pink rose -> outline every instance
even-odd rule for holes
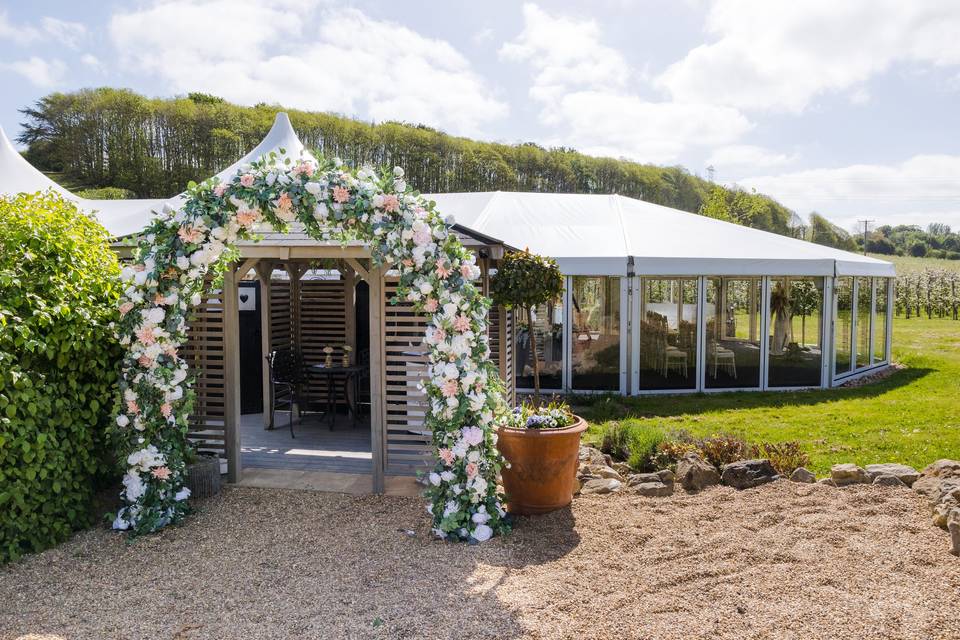
[[[142,367],[147,368],[152,368],[154,361],[150,357],[144,354],[138,358],[138,362]]]
[[[226,183],[219,183],[214,187],[213,192],[217,197],[222,197],[225,192],[227,187]]]
[[[472,479],[476,476],[478,472],[478,466],[474,463],[471,462],[466,465],[465,470],[468,479]]]
[[[244,228],[248,228],[258,220],[259,216],[257,212],[250,210],[246,210],[244,211],[239,211],[236,215],[236,220],[239,225]]]
[[[120,305],[119,309],[120,315],[125,315],[131,311],[134,307],[133,303],[128,301]]]
[[[448,398],[453,397],[457,395],[459,388],[457,380],[447,380],[442,384],[441,391],[443,396]]]
[[[461,276],[466,279],[471,279],[473,271],[471,265],[467,264],[461,264],[460,269]]]
[[[441,460],[448,466],[452,464],[454,460],[454,455],[451,449],[447,448],[438,450],[438,454]]]
[[[386,211],[391,213],[399,211],[400,206],[398,197],[393,194],[385,194],[383,202],[383,209]]]
[[[197,244],[202,240],[203,236],[202,231],[190,226],[182,227],[178,230],[178,235],[184,243],[191,244]]]
[[[315,169],[312,163],[306,162],[301,162],[294,168],[293,173],[295,175],[305,175],[310,178],[314,173]]]
[[[458,332],[463,333],[470,329],[470,322],[469,318],[462,314],[460,314],[454,319],[453,324],[454,327]]]
[[[430,313],[434,313],[438,307],[438,301],[433,298],[428,298],[424,303],[424,310]]]
[[[170,477],[171,473],[170,469],[166,466],[162,466],[153,469],[151,473],[154,478],[165,481]]]
[[[145,345],[153,344],[156,340],[153,329],[152,327],[142,327],[136,331],[136,335],[138,340]]]
[[[170,403],[163,403],[160,408],[161,414],[165,417],[170,417],[172,413],[172,407]]]
[[[333,199],[338,203],[344,203],[348,201],[350,196],[349,191],[345,188],[341,186],[335,186],[332,191],[333,195]]]
[[[255,179],[254,175],[250,174],[245,174],[240,177],[240,184],[244,187],[250,188],[249,187],[253,186]]]
[[[127,412],[136,415],[140,413],[140,408],[135,400],[127,400]]]

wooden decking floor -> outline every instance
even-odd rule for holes
[[[264,427],[262,414],[249,414],[241,416],[241,442],[242,464],[245,469],[250,468],[359,474],[372,474],[371,440],[369,423],[362,419],[355,428],[351,420],[339,414],[331,431],[327,421],[318,415],[308,414],[294,424],[294,437],[292,438],[288,426],[289,416],[288,412],[276,412],[276,429],[267,431]]]

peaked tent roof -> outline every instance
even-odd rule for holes
[[[618,195],[488,192],[436,194],[429,195],[442,213],[454,216],[458,223],[517,247],[528,247],[534,252],[556,258],[562,271],[568,275],[658,275],[671,276],[694,275],[841,275],[894,276],[894,266],[887,262]]]

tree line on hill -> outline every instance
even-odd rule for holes
[[[884,225],[867,234],[867,252],[889,255],[942,258],[953,260],[960,260],[960,233],[953,231],[949,225],[942,223],[931,223],[925,230],[916,225]],[[857,246],[862,249],[863,243],[862,238],[857,238]]]
[[[21,111],[27,117],[18,141],[29,146],[24,156],[40,170],[59,173],[86,188],[80,195],[96,198],[127,197],[156,198],[178,194],[189,181],[203,179],[228,166],[260,142],[268,132],[278,111],[286,111],[305,146],[354,165],[403,166],[410,182],[423,192],[518,191],[570,193],[614,193],[842,249],[857,250],[859,240],[814,212],[807,225],[795,213],[766,195],[735,187],[729,188],[705,180],[682,168],[643,164],[622,159],[592,157],[567,148],[546,149],[534,143],[509,144],[484,142],[449,135],[426,126],[395,122],[372,124],[334,114],[287,109],[274,105],[239,106],[200,92],[173,98],[148,98],[129,90],[104,87],[49,95]],[[942,242],[924,238],[929,250],[940,251]],[[896,248],[901,234],[884,235]]]

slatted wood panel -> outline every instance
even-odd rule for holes
[[[346,342],[346,298],[345,281],[341,276],[341,280],[300,280],[300,311],[297,343],[302,353],[305,365],[318,364],[324,362],[325,356],[322,350],[327,346],[333,346],[335,350],[333,356],[335,364],[340,364],[343,353],[341,348]],[[308,391],[309,396],[316,401],[326,403],[327,393],[327,376],[311,376]],[[338,402],[344,400],[338,390],[337,395]]]
[[[491,360],[498,368],[499,374],[505,386],[505,400],[511,407],[515,402],[515,388],[516,390],[514,349],[515,343],[515,327],[513,311],[500,307],[494,306],[491,310],[488,317],[488,333],[490,342]]]
[[[225,420],[223,322],[223,307],[220,292],[208,292],[203,296],[201,304],[191,309],[188,324],[188,339],[181,349],[181,353],[190,366],[190,375],[194,378],[195,401],[193,413],[189,418],[189,437],[201,452],[213,453],[221,457],[226,457],[224,424]]]
[[[290,280],[271,278],[270,303],[269,304],[271,349],[276,350],[289,349],[293,343],[290,289]]]
[[[423,425],[426,407],[426,396],[416,388],[426,374],[427,364],[426,347],[422,342],[428,318],[414,314],[411,303],[403,302],[389,304],[395,294],[398,278],[386,276],[381,300],[383,317],[384,387],[385,421],[384,430],[385,466],[387,473],[410,473],[425,466],[431,459],[432,435]]]

